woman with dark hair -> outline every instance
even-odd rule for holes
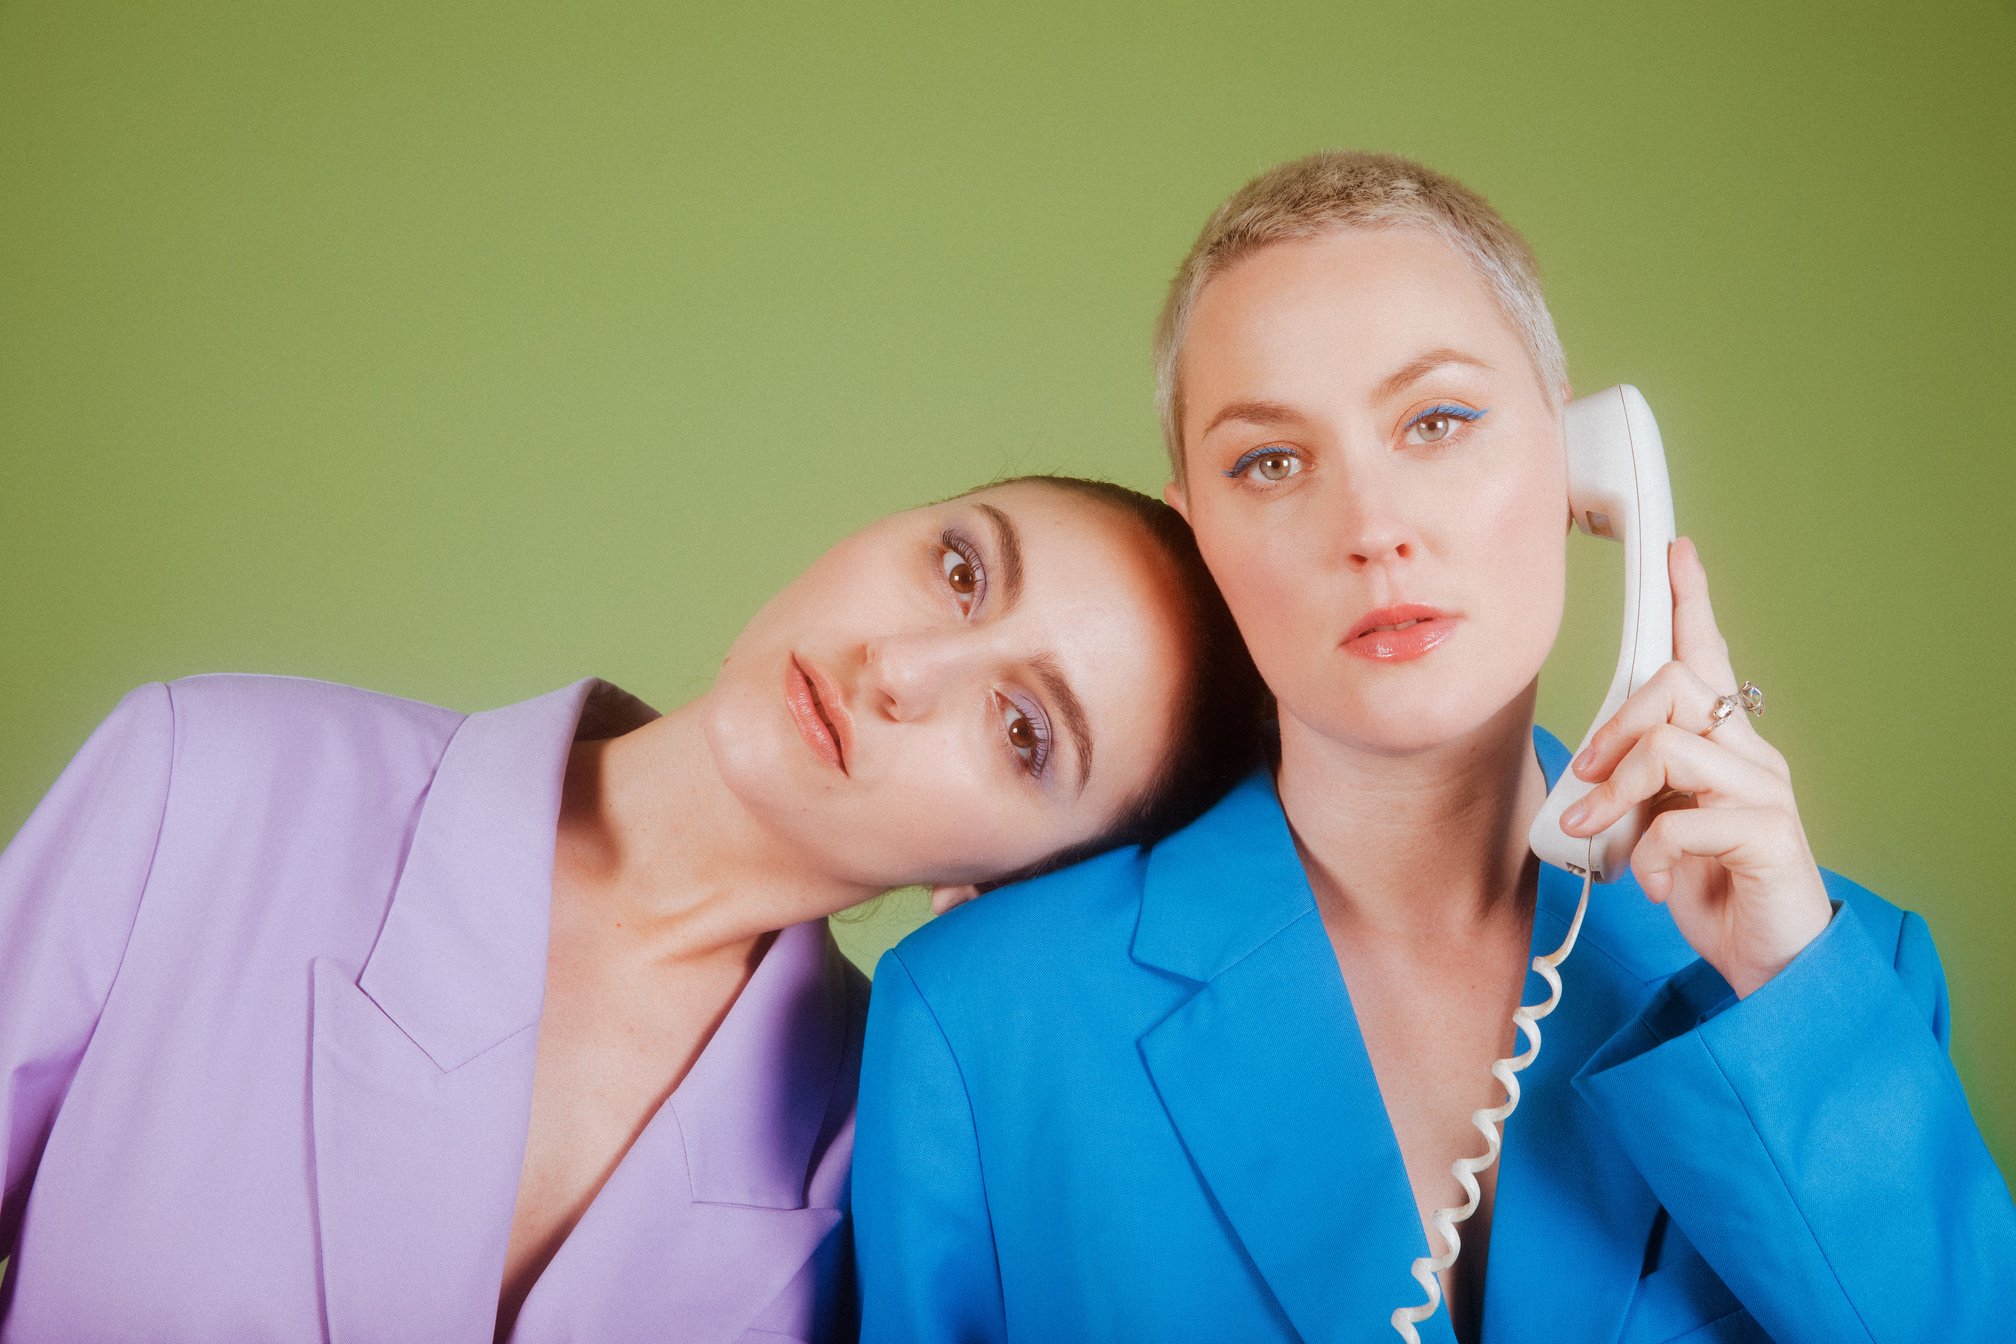
[[[313,681],[205,676],[135,690],[87,743],[0,860],[0,1254],[13,1257],[0,1290],[0,1339],[143,1340],[844,1339],[853,1328],[848,1176],[865,983],[833,945],[824,917],[897,885],[932,884],[950,893],[1111,842],[1144,840],[1197,814],[1251,751],[1255,680],[1185,527],[1162,503],[1100,483],[1028,477],[881,520],[836,544],[748,622],[706,695],[663,716],[595,680],[474,716]]]

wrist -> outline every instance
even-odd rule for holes
[[[1751,955],[1728,967],[1716,966],[1739,999],[1746,998],[1774,978],[1827,929],[1835,909],[1822,890],[1812,902],[1802,902],[1799,911],[1793,913],[1777,928],[1760,955]]]

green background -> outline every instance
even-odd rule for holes
[[[667,706],[699,691],[744,616],[834,537],[873,516],[1005,473],[1060,469],[1159,486],[1146,340],[1164,283],[1210,206],[1257,169],[1340,143],[1408,152],[1470,181],[1527,231],[1541,256],[1578,388],[1637,382],[1663,422],[1682,527],[1700,540],[1739,670],[1770,690],[1768,733],[1793,761],[1807,827],[1821,859],[1928,917],[1951,975],[1959,1068],[2005,1169],[2016,1152],[2016,931],[2007,853],[2016,703],[2008,693],[2011,300],[2016,300],[2016,10],[2005,0],[1878,4],[1535,5],[723,6],[344,0],[131,4],[5,0],[0,21],[0,834],[10,834],[94,723],[136,682],[224,668],[315,675],[472,709],[514,701],[593,672]],[[1567,628],[1543,684],[1542,720],[1572,739],[1585,727],[1614,660],[1617,561],[1579,544]],[[866,961],[919,917],[910,893],[843,924],[849,951]]]

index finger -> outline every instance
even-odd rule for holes
[[[1669,571],[1674,599],[1674,656],[1710,686],[1721,692],[1735,691],[1737,684],[1726,643],[1715,621],[1704,568],[1692,539],[1681,537],[1672,544],[1669,554]]]

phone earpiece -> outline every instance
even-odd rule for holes
[[[1648,404],[1634,386],[1618,385],[1567,404],[1563,413],[1570,513],[1577,530],[1623,544],[1625,568],[1625,595],[1619,663],[1601,708],[1578,746],[1578,752],[1636,690],[1673,656],[1672,599],[1666,559],[1676,533],[1670,484],[1658,426]],[[1653,816],[1650,807],[1643,804],[1592,838],[1569,837],[1560,828],[1560,815],[1595,786],[1564,770],[1529,830],[1529,845],[1542,860],[1604,882],[1617,880],[1628,868],[1630,853]]]

